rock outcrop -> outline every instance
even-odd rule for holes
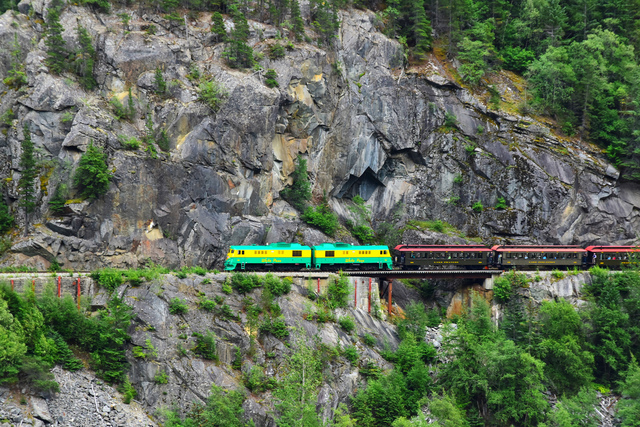
[[[288,184],[298,156],[307,158],[316,200],[326,193],[333,209],[344,219],[350,218],[350,198],[359,193],[371,207],[375,224],[399,216],[400,227],[407,219],[445,219],[467,235],[489,241],[577,244],[598,243],[630,243],[640,227],[640,185],[619,180],[619,174],[600,150],[579,139],[559,136],[547,120],[511,113],[522,99],[523,84],[513,74],[503,73],[489,77],[504,99],[500,110],[486,106],[487,93],[458,84],[446,63],[433,54],[424,63],[404,68],[402,46],[377,31],[374,13],[355,10],[341,12],[342,25],[334,47],[325,49],[299,42],[280,59],[261,59],[260,66],[276,70],[279,89],[265,87],[261,73],[227,68],[222,57],[223,44],[213,42],[208,14],[189,20],[187,30],[156,15],[128,9],[132,19],[126,32],[117,13],[105,15],[71,4],[60,15],[68,50],[78,50],[77,22],[89,30],[97,50],[95,75],[99,88],[86,92],[71,72],[58,77],[47,73],[42,22],[43,4],[22,2],[20,10],[33,15],[8,11],[0,19],[0,77],[7,76],[10,48],[17,39],[29,84],[17,90],[3,86],[0,101],[0,174],[6,181],[5,195],[20,224],[17,187],[23,125],[29,125],[41,165],[37,191],[38,204],[30,237],[16,239],[4,263],[24,263],[46,267],[54,258],[71,268],[90,269],[103,265],[136,266],[147,260],[174,266],[186,265],[221,266],[228,244],[301,240],[309,244],[328,239],[299,220],[296,212],[280,198],[280,191]],[[105,149],[113,176],[109,192],[97,200],[69,200],[63,217],[53,217],[47,206],[58,183],[72,186],[73,171],[90,141]],[[156,139],[164,129],[170,140],[169,152],[125,151],[120,135],[142,137],[149,133],[148,122]],[[198,99],[200,81],[217,80],[229,94],[216,112]],[[257,52],[267,53],[276,40],[276,28],[251,21],[251,44]],[[135,114],[131,120],[118,120],[114,113],[113,99],[128,106],[130,92]],[[160,68],[169,89],[158,95],[154,74]],[[504,198],[509,209],[493,209],[498,198]],[[478,200],[487,208],[478,213],[469,207]],[[204,77],[199,81],[189,73],[196,66]]]

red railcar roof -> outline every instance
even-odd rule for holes
[[[525,245],[501,246],[497,245],[492,247],[492,250],[496,251],[505,252],[583,252],[586,250],[579,246],[553,246],[549,245],[537,246],[523,246]]]
[[[422,251],[426,252],[435,251],[445,252],[449,251],[468,252],[489,252],[492,250],[485,246],[479,245],[397,245],[394,249],[400,252],[417,252]]]
[[[592,252],[606,252],[604,253],[611,252],[640,252],[640,247],[634,246],[588,246],[585,250]]]

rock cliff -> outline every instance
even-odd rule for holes
[[[7,75],[13,41],[18,41],[29,84],[18,90],[0,86],[0,174],[6,183],[5,196],[21,226],[24,221],[17,205],[20,149],[24,123],[30,127],[41,165],[37,189],[38,206],[29,237],[16,237],[4,263],[25,263],[45,268],[56,257],[66,268],[89,269],[104,265],[136,267],[147,259],[170,266],[190,265],[221,266],[228,244],[301,240],[309,245],[328,239],[299,220],[297,212],[281,199],[279,192],[288,184],[298,156],[307,157],[315,200],[326,193],[333,209],[343,219],[350,218],[350,198],[359,193],[372,209],[374,224],[394,218],[401,225],[408,219],[445,219],[467,236],[490,241],[578,244],[595,243],[630,243],[640,227],[640,185],[619,180],[619,174],[600,151],[581,139],[561,137],[547,119],[516,114],[525,86],[517,76],[504,72],[488,78],[502,96],[498,107],[484,90],[460,85],[451,66],[434,53],[422,63],[404,67],[402,46],[378,32],[374,13],[356,10],[341,11],[342,24],[333,49],[295,42],[282,59],[269,59],[269,50],[281,33],[269,25],[250,21],[252,47],[265,55],[259,65],[276,70],[279,88],[266,88],[261,72],[230,70],[222,58],[223,44],[213,42],[208,13],[189,20],[186,28],[153,14],[127,9],[132,18],[126,32],[116,10],[108,16],[71,4],[62,11],[63,36],[70,50],[78,49],[77,22],[89,30],[97,50],[95,91],[84,91],[73,74],[50,75],[44,62],[43,17],[47,8],[43,1],[21,2],[20,13],[8,11],[0,17],[0,78]],[[113,177],[108,193],[96,201],[69,199],[63,217],[53,217],[47,206],[58,183],[71,185],[73,170],[91,140],[106,150]],[[206,79],[215,78],[229,95],[216,113],[198,99],[198,83],[187,76],[196,65]],[[150,120],[155,136],[166,130],[171,150],[153,155],[147,150],[125,150],[120,135],[142,137]],[[132,120],[117,120],[111,101],[115,98],[127,104],[130,90],[136,113]],[[168,86],[166,94],[157,95],[154,70],[161,69]],[[493,209],[498,198],[504,198],[509,209]],[[475,213],[470,206],[479,200],[486,209]]]

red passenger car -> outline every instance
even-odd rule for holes
[[[597,266],[618,268],[622,266],[628,266],[631,262],[640,262],[640,247],[634,246],[589,246],[585,249],[590,253],[589,266]]]

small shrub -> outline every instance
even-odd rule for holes
[[[244,383],[246,388],[253,392],[257,392],[264,391],[264,386],[266,381],[266,377],[262,368],[255,365],[251,367],[249,372],[244,375]]]
[[[439,232],[441,232],[440,233],[444,231],[444,224],[441,220],[437,220],[430,223],[429,227],[432,231]]]
[[[207,278],[203,279],[200,283],[201,285],[205,285],[213,283],[211,281],[211,279]]]
[[[277,59],[282,58],[285,56],[285,47],[278,43],[276,43],[270,47],[269,56],[269,58],[273,60]]]
[[[137,396],[137,392],[127,376],[123,382],[117,390],[123,394],[123,403],[129,404],[133,398],[134,400]]]
[[[132,352],[135,359],[136,358],[146,359],[147,355],[146,354],[141,346],[135,346],[132,348]]]
[[[222,284],[221,291],[226,294],[229,295],[231,295],[233,291],[232,287],[227,283],[226,282]]]
[[[345,316],[340,318],[338,322],[342,329],[349,334],[355,330],[356,326],[353,318],[349,316]]]
[[[168,376],[166,372],[162,371],[155,374],[154,381],[156,384],[167,384],[168,382]]]
[[[182,300],[176,297],[170,301],[169,306],[169,310],[170,314],[184,314],[188,312],[188,305]]]
[[[306,208],[301,218],[305,222],[318,228],[327,235],[331,237],[334,237],[339,225],[338,219],[335,213],[332,212],[329,206],[326,202],[315,208],[310,206]]]
[[[557,279],[562,279],[565,277],[565,273],[561,271],[558,269],[554,269],[552,272],[552,276]]]
[[[270,333],[274,336],[279,339],[283,339],[289,336],[289,331],[283,318],[279,318],[275,319],[267,318],[259,327],[260,332],[265,333]]]
[[[508,208],[508,206],[504,198],[502,197],[498,197],[495,209],[503,210]]]
[[[141,285],[144,279],[144,272],[140,270],[127,270],[123,272],[126,279],[132,286],[136,287]]]
[[[344,349],[343,353],[345,357],[350,363],[355,365],[356,364],[359,357],[357,349],[354,345],[349,345],[344,348]]]
[[[279,84],[276,79],[277,79],[277,75],[276,71],[272,69],[268,69],[268,70],[265,74],[265,85],[270,88],[280,87],[279,86]]]
[[[512,285],[509,279],[503,276],[500,276],[494,280],[493,289],[494,297],[498,302],[503,303],[507,301],[511,298],[512,292]]]
[[[228,94],[223,86],[221,86],[216,80],[211,80],[206,82],[201,83],[199,87],[200,91],[199,95],[199,99],[210,107],[214,112],[218,111]]]
[[[484,126],[482,125],[478,125],[476,129],[476,133],[479,135],[483,134],[485,130]]]
[[[367,333],[366,333],[363,338],[363,341],[367,346],[372,347],[376,344],[377,341],[376,340],[373,336]]]
[[[461,174],[457,174],[459,175],[456,175],[453,181],[456,184],[462,184],[463,182],[463,175]]]
[[[177,271],[175,274],[175,276],[181,279],[185,279],[189,276],[188,275],[185,271],[180,270],[182,271]]]
[[[105,269],[100,269],[93,272],[91,274],[92,279],[96,281],[96,283],[110,291],[113,291],[123,284],[123,279],[121,271],[110,268],[103,268]]]
[[[333,322],[336,321],[335,316],[331,310],[327,309],[323,309],[318,311],[316,315],[318,324],[319,323]]]
[[[199,308],[206,311],[211,312],[215,310],[217,304],[214,301],[204,298],[200,300],[199,304]]]
[[[215,335],[211,332],[207,332],[207,334],[205,335],[198,333],[193,334],[196,338],[196,345],[193,350],[193,352],[208,360],[218,360],[216,349],[216,339]]]
[[[238,273],[234,273],[231,277],[231,287],[237,291],[241,294],[245,294],[250,292],[254,289],[262,286],[262,282],[258,276],[254,274]]]
[[[73,178],[74,185],[79,189],[81,197],[95,199],[106,193],[109,188],[109,183],[112,176],[108,169],[106,155],[100,147],[94,146],[93,141],[87,146],[87,150],[81,157]]]
[[[483,205],[479,200],[472,205],[472,209],[476,212],[481,213],[484,209]]]
[[[468,144],[464,146],[466,153],[470,156],[474,156],[476,153],[476,146],[471,144]]]
[[[165,129],[162,129],[156,141],[158,146],[161,150],[165,152],[169,152],[170,150],[170,142],[169,138]]]
[[[236,370],[240,370],[242,367],[243,357],[241,349],[237,347],[236,346],[235,357],[232,363],[232,368]]]
[[[154,75],[155,90],[156,94],[162,95],[166,93],[167,87],[166,81],[165,81],[162,70],[161,68],[156,68]]]
[[[327,289],[327,295],[329,307],[333,309],[342,307],[343,308],[348,306],[348,298],[350,289],[350,285],[348,276],[340,274],[338,279],[332,279]]]
[[[218,312],[219,316],[223,318],[228,320],[232,320],[237,319],[236,315],[229,305],[225,304],[222,304],[218,310]]]
[[[292,279],[287,277],[282,279],[269,273],[265,276],[265,288],[275,297],[281,296],[290,292],[292,284]]]
[[[453,128],[457,126],[458,122],[457,118],[454,114],[447,112],[445,114],[445,119],[444,126],[448,128]]]

